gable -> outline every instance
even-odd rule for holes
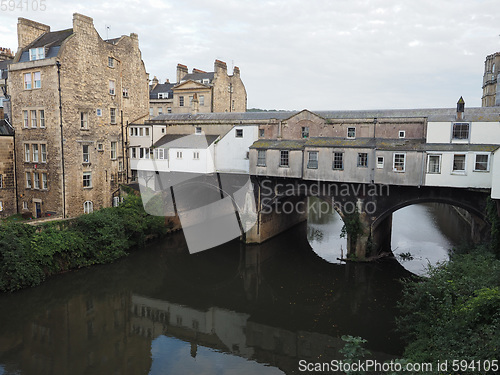
[[[287,121],[299,122],[305,120],[311,121],[313,123],[321,123],[326,122],[324,118],[306,109],[305,109],[288,118]]]
[[[188,81],[178,84],[171,89],[175,92],[177,90],[190,90],[209,89],[210,87],[201,83],[195,81],[189,80]]]

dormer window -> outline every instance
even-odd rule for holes
[[[210,83],[209,79],[203,79],[203,84],[209,84]]]
[[[454,123],[453,125],[452,138],[456,140],[467,140],[469,137],[469,123]]]
[[[158,99],[168,99],[168,93],[158,93]]]
[[[45,49],[42,47],[38,47],[40,48],[33,48],[29,50],[30,61],[44,59],[45,57]]]

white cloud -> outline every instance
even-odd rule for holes
[[[58,0],[47,0],[47,12],[5,12],[0,14],[0,30],[4,47],[17,48],[16,23],[19,16],[49,24],[53,30],[71,27],[72,13],[76,11],[91,16],[98,31],[105,37],[106,25],[110,26],[109,38],[133,32],[139,33],[140,45],[149,74],[174,80],[176,63],[211,71],[216,58],[238,66],[247,89],[249,107],[288,109],[348,109],[412,107],[453,107],[461,94],[469,106],[480,106],[484,57],[500,49],[498,31],[500,4],[497,0],[470,1],[466,0],[419,1],[377,0],[308,0],[201,0],[179,1],[149,0],[143,3],[137,0],[69,2]]]

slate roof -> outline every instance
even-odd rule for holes
[[[48,48],[48,51],[46,50],[45,58],[50,58],[58,55],[59,49],[62,44],[67,38],[73,34],[73,29],[60,30],[62,31],[49,32],[42,35],[22,50],[22,53],[19,62],[23,62],[30,61],[29,53],[29,49],[33,48],[44,47]]]
[[[12,60],[2,60],[4,61],[0,61],[0,79],[7,79],[8,77],[8,67],[12,62]]]
[[[155,89],[150,90],[150,99],[158,99],[158,94],[161,93],[168,93],[168,98],[172,98],[173,97],[173,93],[172,88],[175,84],[169,83],[165,83],[163,84],[158,84],[153,88]]]
[[[205,149],[213,143],[219,138],[219,135],[206,135],[184,134],[167,134],[158,140],[154,145],[155,147],[170,148],[194,148]]]
[[[214,72],[209,72],[203,73],[197,72],[195,73],[190,73],[181,78],[181,81],[193,80],[194,81],[199,81],[203,82],[203,79],[209,79],[211,84],[214,78]]]
[[[2,119],[1,121],[0,119],[0,136],[13,136],[14,134],[14,129],[10,126],[6,120]]]
[[[368,110],[310,111],[313,113],[328,120],[343,119],[372,119],[376,118],[380,119],[387,118],[393,119],[402,118],[427,118],[428,121],[437,122],[447,122],[456,121],[456,108],[427,108],[422,109],[403,109],[381,110]],[[153,121],[190,121],[194,120],[246,121],[263,121],[272,119],[281,120],[285,120],[292,117],[302,111],[278,111],[274,112],[239,112],[211,113],[187,114],[165,114],[155,117]],[[500,107],[466,107],[464,114],[464,121],[476,121],[495,122],[500,121]]]

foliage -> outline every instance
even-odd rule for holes
[[[483,246],[468,254],[455,254],[448,263],[429,268],[429,277],[418,282],[410,281],[405,283],[398,327],[409,343],[405,351],[405,358],[415,362],[435,362],[446,359],[485,360],[497,359],[500,345],[500,261],[491,253],[486,252]]]
[[[72,269],[97,264],[110,263],[121,257],[125,256],[128,249],[143,246],[148,236],[164,235],[167,231],[163,217],[155,217],[147,215],[142,206],[141,198],[131,193],[119,207],[106,208],[87,215],[83,215],[69,222],[52,222],[37,227],[24,224],[6,222],[0,226],[0,291],[12,291],[26,287],[37,285],[43,281],[46,276],[66,271]]]
[[[349,335],[344,335],[340,338],[346,343],[342,349],[340,349],[340,353],[343,354],[345,359],[344,362],[351,364],[360,360],[371,353],[362,346],[368,341],[360,337],[356,337]],[[347,371],[347,374],[351,375],[358,374],[362,374],[362,372]]]
[[[348,234],[350,237],[351,248],[354,248],[357,241],[358,236],[362,233],[362,226],[359,215],[359,211],[356,209],[354,212],[349,214],[345,214],[343,220],[344,224],[341,230],[340,238],[347,238]]]
[[[497,256],[500,256],[500,219],[498,215],[497,205],[495,201],[488,197],[487,202],[486,211],[486,215],[488,219],[491,224],[490,231],[490,249],[496,252]]]

